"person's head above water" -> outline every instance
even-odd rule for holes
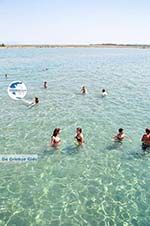
[[[106,90],[104,89],[102,89],[102,92],[106,92]]]
[[[53,132],[53,135],[51,135],[55,137],[60,133],[61,129],[59,128],[55,128]]]
[[[82,133],[82,128],[78,127],[76,130],[77,133]]]
[[[148,128],[146,128],[145,131],[147,134],[150,134],[150,129]]]
[[[118,132],[121,133],[123,132],[123,128],[119,128]]]

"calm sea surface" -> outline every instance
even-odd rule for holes
[[[150,50],[134,49],[124,49],[68,48],[31,49],[0,49],[0,155],[27,154],[38,154],[38,161],[23,163],[0,162],[0,226],[7,226],[115,226],[150,226],[150,154],[142,155],[140,139],[146,127],[150,127]],[[9,83],[16,80],[20,80],[26,84],[28,91],[25,99],[31,101],[36,95],[40,100],[39,106],[28,109],[21,100],[17,101],[11,99],[6,92]],[[59,150],[54,150],[47,146],[54,127],[60,127],[62,131],[61,136],[62,144]],[[132,138],[132,142],[124,141],[123,145],[114,144],[111,139],[120,127],[124,128],[126,134]],[[85,143],[84,147],[77,148],[74,143],[75,127],[82,127],[85,138]],[[88,87],[88,95],[80,95],[80,89],[83,84]],[[102,99],[100,95],[104,87],[110,95]],[[43,83],[46,79],[48,83],[48,90],[43,90]],[[8,80],[5,79],[4,73],[8,73]]]

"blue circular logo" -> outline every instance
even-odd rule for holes
[[[24,98],[27,92],[27,89],[24,83],[20,81],[14,81],[10,83],[7,90],[8,90],[8,94],[11,98],[15,100],[19,100]]]

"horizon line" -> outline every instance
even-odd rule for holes
[[[15,44],[9,44],[1,43],[0,46],[1,48],[18,47],[41,47],[39,48],[46,47],[48,48],[52,47],[56,47],[54,48],[59,47],[137,47],[146,48],[146,47],[150,48],[150,44],[134,44],[130,43],[126,44],[118,43],[103,43],[87,44],[45,44],[47,43],[43,44],[19,44],[21,43]]]
[[[117,43],[113,42],[109,42],[95,43],[45,43],[47,42],[43,43],[29,43],[31,42],[26,43],[16,42],[14,41],[10,42],[6,42],[0,41],[0,46],[3,45],[7,46],[12,45],[150,45],[150,42],[149,44],[147,43],[124,43],[118,42],[119,43],[115,42]]]

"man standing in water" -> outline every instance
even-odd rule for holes
[[[145,134],[143,135],[141,139],[142,144],[142,148],[144,152],[145,150],[146,152],[147,148],[150,148],[150,129],[148,128],[145,129]]]

